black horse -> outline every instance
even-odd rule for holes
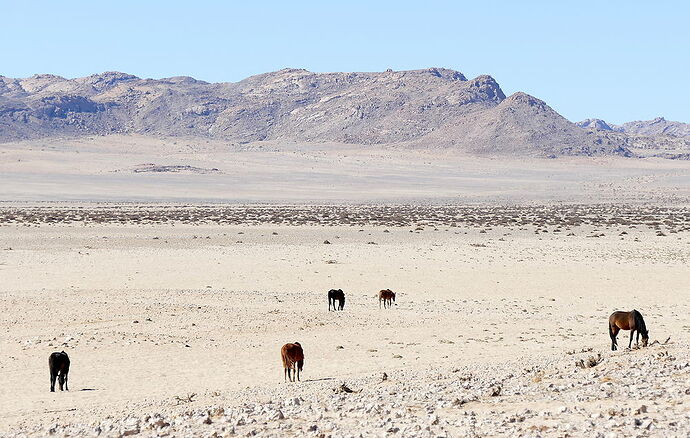
[[[67,385],[70,362],[68,355],[63,351],[61,352],[55,352],[50,355],[49,360],[50,377],[51,381],[50,389],[51,393],[55,391],[55,381],[59,376],[59,384],[61,392],[64,384],[64,390],[69,390]]]
[[[332,289],[328,292],[329,310],[330,312],[332,304],[333,310],[343,310],[345,303],[345,296],[344,291],[340,289],[334,290],[336,289]],[[336,308],[336,299],[339,302]]]

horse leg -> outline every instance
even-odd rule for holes
[[[299,365],[298,367],[297,365],[296,370],[297,381],[300,381],[300,374]]]
[[[50,376],[50,390],[51,392],[55,392],[55,383],[57,375],[51,369]]]
[[[69,391],[68,386],[68,372],[65,372],[64,376],[65,388],[66,391]]]
[[[632,345],[633,338],[635,331],[634,329],[631,329],[630,334],[630,336],[629,347],[627,348],[631,349],[631,345]]]
[[[284,382],[287,382],[287,374],[288,370],[285,366],[284,368]]]
[[[616,338],[619,330],[617,326],[613,326],[609,325],[609,331],[612,342],[612,351],[618,350],[617,349],[617,343]]]

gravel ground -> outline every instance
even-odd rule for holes
[[[614,353],[593,351],[567,352],[561,357],[527,357],[492,365],[409,371],[344,380],[328,380],[283,384],[273,388],[254,389],[238,393],[234,404],[199,407],[180,399],[180,406],[149,412],[132,412],[128,415],[98,419],[88,424],[49,424],[16,431],[7,436],[256,436],[310,436],[329,437],[410,436],[431,437],[472,436],[593,436],[600,437],[669,436],[690,437],[690,355],[686,344],[671,343],[657,344],[643,349],[623,350]]]

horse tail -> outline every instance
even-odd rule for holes
[[[613,330],[612,325],[610,320],[608,324],[608,329],[610,337],[613,339]]]
[[[281,357],[284,368],[285,369],[289,368],[289,360],[287,356],[287,351],[285,347],[284,346],[281,350]]]
[[[647,333],[646,325],[642,316],[640,312],[636,310],[633,310],[634,319],[636,328],[640,334],[642,334],[646,335]]]

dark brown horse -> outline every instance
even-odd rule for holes
[[[642,337],[642,343],[645,348],[647,346],[649,338],[648,332],[643,317],[636,309],[632,311],[628,312],[619,311],[613,312],[609,318],[609,332],[612,342],[612,350],[617,350],[617,342],[616,337],[620,329],[621,330],[630,330],[630,337],[629,348],[631,348],[634,333],[637,331],[636,344],[639,344],[640,334]]]
[[[55,392],[55,383],[57,377],[58,379],[61,392],[64,384],[64,390],[69,390],[67,385],[70,362],[68,355],[64,351],[52,353],[49,358],[50,380],[50,391]]]
[[[285,381],[291,380],[289,381],[295,382],[295,376],[298,382],[300,379],[300,374],[303,368],[304,360],[304,352],[299,342],[285,344],[281,349],[281,354],[284,370]]]
[[[395,293],[389,289],[384,289],[386,290],[381,290],[379,293],[379,304],[380,308],[383,301],[383,307],[386,308],[386,303],[390,309],[390,306],[391,308],[393,302],[395,302]]]
[[[343,310],[345,302],[345,296],[344,292],[340,289],[336,290],[332,289],[328,292],[329,308],[330,312],[332,304],[333,310]],[[336,300],[338,304],[336,308]]]

